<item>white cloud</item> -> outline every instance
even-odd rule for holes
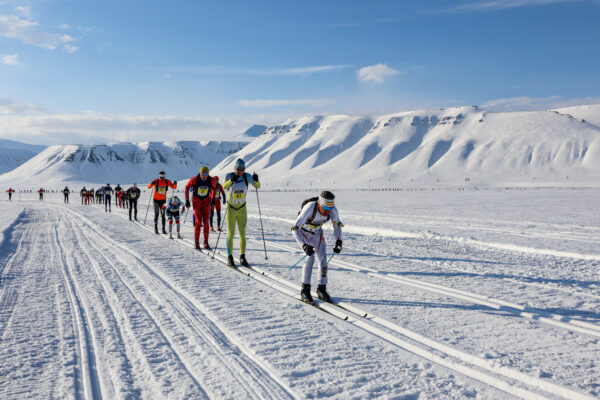
[[[31,11],[29,6],[18,6],[14,8],[15,12],[26,18],[29,18],[31,15]]]
[[[541,6],[562,3],[571,3],[580,2],[584,0],[489,0],[487,1],[480,1],[467,3],[451,8],[447,11],[459,13],[477,12],[481,12],[515,8],[524,7]]]
[[[59,27],[62,29],[66,30],[70,29],[70,25],[65,23],[61,24]]]
[[[34,105],[16,102],[10,99],[0,97],[0,115],[16,115],[36,113],[43,111],[41,108]]]
[[[386,77],[401,74],[406,72],[401,71],[391,68],[386,64],[378,64],[370,66],[364,67],[358,70],[357,75],[358,80],[362,82],[371,82],[382,83]]]
[[[520,97],[496,99],[487,101],[481,104],[481,108],[491,111],[495,111],[499,112],[506,111],[526,111],[547,110],[557,108],[600,103],[600,97],[592,97],[569,99],[565,99],[560,96],[556,96],[533,98],[525,96]]]
[[[257,99],[255,100],[241,100],[237,103],[245,107],[251,107],[266,108],[286,106],[305,106],[320,107],[333,104],[336,102],[330,99],[315,99],[293,100],[273,100]]]
[[[170,79],[172,76],[171,74],[167,73],[165,73],[164,76],[166,79]]]
[[[0,37],[2,37],[19,40],[26,44],[32,45],[49,50],[53,50],[64,44],[76,41],[74,38],[66,34],[59,34],[44,32],[40,31],[38,23],[27,18],[22,18],[15,15],[4,15],[0,14]]]
[[[260,69],[244,68],[234,68],[214,66],[179,66],[167,68],[171,71],[186,72],[201,74],[226,74],[249,75],[304,75],[328,72],[345,69],[349,67],[349,65],[325,65],[323,66],[297,67],[287,68]]]
[[[79,47],[71,44],[65,44],[63,48],[68,53],[73,53],[79,50]]]
[[[18,58],[18,54],[13,54],[15,55],[4,55],[0,57],[2,64],[7,65],[11,65],[13,66],[20,65]]]
[[[71,114],[52,114],[18,115],[13,111],[2,115],[3,106],[0,98],[0,138],[18,138],[23,142],[42,144],[75,144],[112,143],[122,141],[134,142],[176,140],[228,140],[241,133],[254,124],[274,124],[286,119],[290,115],[261,115],[206,117],[119,115],[90,112]],[[11,106],[15,110],[15,103]]]

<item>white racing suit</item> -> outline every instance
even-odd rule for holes
[[[303,275],[302,284],[311,284],[312,269],[316,255],[319,261],[319,268],[318,270],[319,278],[318,285],[327,285],[327,269],[326,244],[323,235],[322,225],[331,219],[334,229],[334,235],[337,240],[342,240],[342,225],[339,219],[337,208],[333,207],[329,216],[327,217],[319,213],[317,206],[317,202],[309,202],[303,208],[298,216],[292,229],[294,233],[296,240],[301,246],[305,244],[314,247],[315,253],[307,258],[302,271]]]

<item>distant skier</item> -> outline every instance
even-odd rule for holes
[[[68,187],[66,185],[65,188],[63,190],[64,199],[64,203],[69,203],[69,197],[70,191]]]
[[[120,195],[122,191],[120,184],[116,184],[118,185],[114,188],[115,198],[115,206],[123,207],[122,206],[122,196]]]
[[[43,201],[43,199],[45,191],[43,188],[41,188],[38,190],[39,196],[39,200],[42,201]]]
[[[165,229],[166,220],[164,211],[162,210],[162,206],[166,203],[168,188],[177,189],[177,181],[172,182],[164,177],[166,176],[165,171],[159,171],[159,178],[154,180],[148,185],[148,189],[154,188],[153,200],[154,204],[154,214],[155,233],[159,235],[158,226],[158,221],[159,215],[161,216],[162,228],[162,233],[165,234],[167,233]]]
[[[219,182],[218,175],[213,178],[213,192],[211,199],[210,222],[210,230],[214,232],[213,223],[213,218],[216,208],[217,214],[217,230],[221,232],[221,200],[225,204],[226,200],[226,196],[222,186]]]
[[[245,172],[245,162],[241,159],[237,159],[234,166],[234,172],[228,173],[223,187],[228,193],[226,216],[227,230],[227,240],[228,262],[228,266],[234,266],[233,255],[233,240],[235,232],[236,222],[238,227],[240,238],[240,264],[248,267],[248,263],[245,257],[246,243],[246,226],[247,220],[246,195],[250,184],[259,190],[260,186],[257,173],[252,175]]]
[[[167,203],[162,206],[162,208],[166,213],[169,223],[169,238],[173,240],[172,231],[173,219],[175,219],[177,231],[177,238],[181,239],[182,237],[180,233],[180,207],[181,209],[181,213],[185,212],[185,207],[177,196],[173,196]]]
[[[102,188],[104,195],[105,212],[111,212],[111,196],[114,192],[113,188],[112,188],[108,182],[106,186]]]
[[[292,229],[294,233],[296,241],[301,245],[308,257],[304,265],[302,272],[302,285],[301,296],[302,300],[308,303],[313,303],[313,299],[311,295],[311,281],[312,269],[315,258],[315,251],[319,262],[318,277],[319,275],[317,290],[318,298],[324,301],[331,302],[331,299],[326,290],[327,278],[327,268],[326,245],[323,235],[322,225],[331,220],[334,228],[334,234],[336,242],[333,252],[340,253],[342,249],[342,229],[343,225],[340,221],[338,211],[334,203],[335,196],[330,191],[323,191],[317,199],[317,197],[306,199]]]
[[[133,186],[128,189],[126,193],[129,200],[129,219],[131,222],[132,218],[132,210],[134,210],[134,217],[135,221],[138,221],[137,216],[138,209],[137,208],[137,203],[139,198],[141,194],[140,190],[137,188],[137,184],[135,183],[134,182]]]
[[[84,185],[84,187],[80,190],[81,202],[82,200],[82,205],[87,204],[87,198],[86,200],[87,194],[87,190]]]
[[[210,203],[213,188],[212,183],[212,178],[208,175],[209,171],[209,167],[203,166],[198,174],[190,179],[185,189],[186,207],[190,208],[189,193],[191,189],[192,196],[193,211],[195,219],[194,234],[196,249],[200,249],[199,240],[201,227],[203,227],[204,245],[204,249],[211,249],[208,242],[209,232],[209,225]]]
[[[8,193],[9,201],[13,200],[12,199],[12,195],[14,191],[12,188],[9,188],[6,192]]]

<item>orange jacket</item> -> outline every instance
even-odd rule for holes
[[[154,188],[154,192],[153,199],[156,200],[166,200],[168,188],[176,189],[177,185],[167,179],[163,179],[159,178],[152,181],[147,187],[149,189]]]

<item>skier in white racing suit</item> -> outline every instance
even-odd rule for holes
[[[334,204],[335,195],[328,191],[323,191],[319,197],[308,199],[303,206],[298,216],[292,229],[294,233],[296,240],[302,247],[308,257],[303,267],[302,274],[302,289],[301,294],[302,300],[308,303],[313,303],[313,299],[310,292],[312,269],[315,259],[315,253],[319,262],[318,275],[319,273],[317,292],[318,298],[324,301],[331,302],[331,299],[326,290],[327,278],[327,268],[326,245],[323,235],[322,225],[331,219],[334,229],[334,234],[336,242],[333,252],[340,253],[342,249],[342,229],[343,225],[340,221],[338,211]]]

